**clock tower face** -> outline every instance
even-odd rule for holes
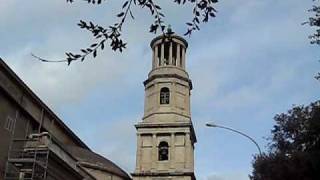
[[[141,121],[135,125],[137,132],[137,142],[136,165],[135,171],[131,174],[134,180],[151,180],[155,179],[159,180],[170,179],[195,180],[194,169],[194,145],[196,142],[196,137],[191,119],[190,106],[190,92],[192,89],[192,83],[185,68],[186,57],[185,55],[188,44],[185,39],[169,31],[166,35],[159,36],[153,39],[150,44],[152,51],[152,68],[148,75],[148,79],[144,81],[145,91],[144,115]]]

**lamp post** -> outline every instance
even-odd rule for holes
[[[206,126],[211,127],[221,128],[224,129],[229,130],[233,132],[237,133],[247,138],[253,142],[256,146],[259,152],[259,153],[261,157],[262,153],[260,147],[256,141],[252,138],[246,134],[237,130],[227,127],[219,125],[212,123],[206,123]]]

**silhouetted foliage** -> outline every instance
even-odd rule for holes
[[[312,44],[315,44],[320,45],[320,5],[318,4],[316,4],[320,2],[319,0],[314,0],[312,1],[317,1],[309,11],[310,12],[314,13],[313,14],[306,23],[310,25],[311,27],[315,27],[316,29],[315,33],[309,36],[309,40],[310,39]]]
[[[315,33],[309,36],[309,37],[311,44],[313,44],[320,45],[320,0],[312,0],[314,1],[314,5],[313,6],[309,11],[310,12],[314,15],[308,18],[310,19],[306,22],[302,24],[309,24],[310,26],[315,28]],[[320,80],[320,73],[319,73],[314,77],[319,80]]]
[[[294,107],[286,113],[279,114],[274,117],[276,124],[271,132],[272,134],[271,142],[269,145],[269,152],[260,156],[256,156],[253,163],[253,173],[251,177],[252,180],[316,180],[320,179],[320,101],[312,103],[308,106],[296,106]]]
[[[88,47],[80,50],[80,53],[74,53],[68,52],[64,54],[66,54],[66,58],[62,60],[54,61],[47,60],[34,55],[32,55],[41,61],[48,62],[67,62],[69,66],[71,62],[79,60],[83,61],[87,56],[91,54],[95,58],[99,50],[103,50],[108,40],[110,42],[110,46],[113,51],[119,50],[121,53],[125,47],[126,49],[126,44],[122,38],[121,39],[123,25],[129,15],[133,20],[134,18],[132,11],[133,6],[148,9],[154,21],[150,26],[149,32],[155,33],[160,29],[165,37],[164,29],[165,30],[167,26],[164,22],[162,18],[166,16],[161,12],[161,8],[159,4],[156,4],[154,0],[124,0],[121,12],[116,15],[120,20],[116,23],[107,27],[104,27],[89,21],[89,22],[82,20],[78,24],[79,28],[85,29],[91,33],[95,39],[94,43]],[[212,6],[219,1],[217,0],[174,0],[172,2],[180,5],[184,5],[187,3],[193,4],[193,9],[192,13],[194,14],[192,21],[186,23],[187,25],[187,32],[183,35],[191,35],[193,31],[200,30],[199,26],[201,23],[205,23],[209,21],[210,17],[215,17],[216,9]],[[110,3],[105,0],[85,0],[88,4],[97,5],[101,5],[104,3]],[[74,3],[76,0],[66,0],[67,3]]]

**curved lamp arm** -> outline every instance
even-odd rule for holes
[[[227,127],[219,125],[218,125],[211,123],[207,123],[206,126],[211,127],[215,127],[224,129],[229,130],[233,132],[237,133],[247,138],[253,142],[256,146],[259,152],[259,153],[261,157],[262,153],[260,147],[256,141],[252,138],[246,134],[234,129]]]

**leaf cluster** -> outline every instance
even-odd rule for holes
[[[191,35],[193,31],[197,30],[201,30],[199,26],[201,22],[206,23],[208,22],[210,17],[212,17],[210,18],[216,17],[217,10],[212,6],[219,1],[217,0],[189,0],[189,2],[194,3],[193,12],[193,16],[194,14],[192,21],[186,23],[188,27],[187,30],[187,32],[183,35]],[[182,0],[174,0],[179,4],[183,4],[187,1],[186,0],[180,1]]]
[[[103,50],[107,42],[110,42],[109,45],[114,52],[118,50],[121,52],[126,48],[126,44],[122,37],[122,29],[125,22],[129,15],[131,19],[135,19],[132,11],[133,6],[143,9],[147,9],[150,13],[154,20],[150,25],[149,32],[156,33],[160,30],[163,34],[165,38],[167,34],[164,32],[167,26],[163,19],[165,16],[161,11],[162,9],[159,4],[156,4],[154,0],[124,0],[122,6],[122,10],[116,15],[119,20],[114,24],[107,27],[102,26],[94,23],[90,21],[88,22],[81,20],[78,24],[79,27],[88,31],[91,33],[95,41],[88,47],[80,49],[79,53],[66,52],[66,59],[56,61],[52,61],[41,58],[34,55],[38,60],[46,62],[67,62],[69,66],[71,62],[79,60],[84,61],[91,53],[94,59],[97,55],[98,51]],[[193,31],[198,30],[201,23],[206,23],[211,17],[215,17],[216,11],[213,5],[219,1],[216,0],[173,0],[173,3],[176,3],[180,5],[183,5],[188,2],[189,3],[194,4],[193,12],[194,16],[191,22],[186,23],[187,25],[187,32],[183,35],[188,35],[190,36]],[[101,5],[106,0],[84,0],[89,4]],[[67,3],[74,3],[75,0],[66,0]]]
[[[310,43],[313,44],[320,45],[320,0],[313,0],[314,2],[314,4],[311,9],[307,10],[313,15],[305,22],[301,24],[305,25],[303,24],[307,24],[310,26],[315,28],[315,32],[307,37],[310,39]],[[320,80],[320,73],[319,73],[314,77],[318,80]]]
[[[105,42],[109,40],[111,41],[110,45],[113,51],[119,50],[121,52],[126,47],[126,43],[124,43],[120,37],[121,33],[120,31],[122,23],[119,24],[117,23],[112,26],[109,26],[109,28],[105,28],[101,26],[93,24],[93,22],[86,23],[85,21],[80,20],[80,23],[78,23],[78,26],[83,29],[90,31],[93,36],[96,40],[96,42],[92,44],[87,48],[83,49],[80,50],[82,54],[78,54],[66,53],[67,57],[68,64],[70,64],[72,60],[73,61],[81,59],[82,62],[85,59],[87,55],[92,54],[94,58],[97,56],[97,52],[99,49],[103,50],[105,46]]]
[[[90,4],[101,4],[102,2],[102,0],[84,0],[85,1]],[[75,1],[73,0],[66,0],[67,3],[72,3]],[[104,1],[106,0],[103,0]]]
[[[312,8],[308,10],[309,12],[313,13],[313,16],[309,17],[309,19],[306,23],[310,25],[311,27],[315,27],[316,29],[315,33],[309,36],[309,37],[311,44],[315,44],[320,45],[320,4],[316,4],[320,2],[319,0],[313,0],[316,1]]]

